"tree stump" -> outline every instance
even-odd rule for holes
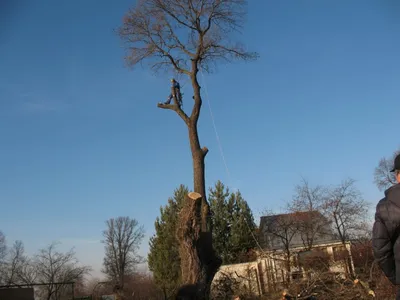
[[[187,196],[186,202],[181,210],[178,218],[177,237],[180,244],[179,251],[181,262],[182,284],[187,285],[196,285],[197,289],[197,299],[208,299],[209,297],[211,284],[215,274],[221,264],[221,260],[215,255],[212,245],[212,234],[210,227],[206,228],[201,225],[209,222],[210,217],[208,204],[203,201],[201,194],[194,192],[190,192]]]

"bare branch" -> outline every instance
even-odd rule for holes
[[[393,168],[393,165],[395,157],[399,154],[400,154],[400,150],[398,150],[393,153],[391,157],[387,158],[383,158],[379,161],[378,165],[375,169],[374,174],[374,181],[380,191],[384,190],[397,183],[394,173],[390,172]]]
[[[157,106],[162,109],[167,109],[175,111],[182,119],[187,125],[189,124],[190,120],[188,116],[186,114],[178,105],[172,104],[168,104],[158,103]]]
[[[179,73],[193,74],[194,70],[187,69],[193,59],[201,63],[201,67],[206,71],[210,70],[210,64],[217,60],[226,60],[228,56],[232,59],[254,59],[259,56],[255,53],[248,53],[239,46],[231,44],[229,40],[230,32],[239,30],[242,26],[244,20],[246,1],[242,0],[196,1],[183,2],[179,0],[143,0],[138,2],[136,7],[128,12],[118,32],[122,40],[126,42],[128,52],[126,58],[129,65],[133,66],[144,60],[149,60],[151,65],[167,60],[170,65]]]

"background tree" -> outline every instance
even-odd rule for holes
[[[397,155],[400,154],[400,149],[393,153],[391,157],[385,158],[385,157],[380,160],[377,167],[375,168],[374,175],[374,181],[377,186],[381,191],[384,190],[397,183],[396,179],[395,178],[394,173],[390,172],[393,168],[394,160]]]
[[[4,243],[3,245],[5,253],[4,252],[4,257],[0,263],[0,284],[6,285],[21,284],[29,284],[34,282],[37,276],[37,270],[32,261],[26,254],[25,256],[24,246],[22,241],[15,241],[12,247],[8,249],[4,239]]]
[[[47,285],[40,289],[40,294],[47,300],[60,300],[65,296],[71,296],[72,292],[72,285],[55,285],[52,283],[71,282],[80,280],[89,273],[90,269],[89,267],[80,265],[75,255],[75,253],[72,249],[66,253],[58,252],[56,249],[56,243],[53,243],[47,247],[40,250],[38,254],[35,255],[34,260],[34,264],[37,274],[37,283],[46,283]]]
[[[338,185],[330,189],[324,204],[324,209],[327,215],[332,221],[333,227],[337,236],[342,243],[342,250],[339,254],[346,263],[350,276],[354,276],[354,272],[349,255],[351,254],[345,248],[347,242],[358,235],[364,228],[369,204],[365,202],[361,195],[360,191],[356,188],[354,179],[348,179],[343,181]]]
[[[250,250],[254,249],[257,245],[256,237],[256,231],[257,227],[254,221],[254,218],[251,210],[246,200],[241,195],[240,191],[231,194],[229,201],[229,203],[233,203],[233,215],[231,229],[231,233],[230,242],[232,254],[232,263],[237,263],[246,262],[252,258],[248,257]]]
[[[158,287],[163,291],[165,299],[169,299],[174,296],[179,286],[181,281],[180,262],[178,246],[178,241],[176,236],[178,216],[184,202],[185,198],[189,191],[187,187],[181,184],[174,192],[173,197],[168,199],[168,204],[164,207],[160,207],[160,217],[157,217],[155,224],[155,233],[150,239],[150,250],[148,256],[148,262],[149,268],[153,273],[154,279]]]
[[[221,181],[217,181],[214,187],[209,189],[209,197],[212,220],[212,225],[213,245],[215,250],[221,258],[223,264],[228,264],[233,261],[231,242],[231,228],[233,221],[233,213],[234,199],[229,197],[230,193],[229,188],[225,188],[225,185]]]
[[[6,240],[5,236],[1,230],[0,233],[0,269],[1,271],[4,267],[5,262],[5,258],[7,254],[7,249]],[[0,283],[4,283],[3,272],[0,271]]]
[[[139,226],[138,221],[129,217],[119,217],[115,219],[113,218],[106,221],[107,228],[103,232],[105,248],[105,255],[103,263],[103,271],[119,288],[121,292],[123,292],[124,282],[124,277],[133,273],[137,264],[143,262],[142,258],[137,252],[144,236],[144,230],[143,226]]]
[[[365,202],[361,195],[360,191],[356,188],[354,179],[348,179],[343,181],[338,185],[329,189],[323,208],[332,221],[333,227],[340,241],[344,244],[357,235],[360,231],[364,229],[366,219],[368,211],[369,203]]]
[[[223,264],[228,264],[244,262],[250,259],[247,257],[248,251],[256,246],[255,233],[256,227],[252,212],[239,190],[235,193],[230,193],[229,188],[225,188],[225,186],[221,181],[217,181],[214,188],[210,188],[209,198],[212,215],[214,248],[222,259]]]
[[[5,236],[1,230],[0,233],[0,261],[3,261],[4,257],[5,258],[7,251],[6,239]]]
[[[18,278],[20,283],[25,284],[31,284],[36,282],[39,274],[35,264],[35,260],[29,257],[25,256],[24,258],[23,265],[22,263],[20,270],[19,268]]]
[[[323,214],[323,208],[327,195],[328,191],[326,187],[319,185],[312,187],[306,179],[302,179],[301,183],[295,186],[295,194],[288,206],[290,212],[294,213],[301,212],[307,212],[304,214],[299,215],[298,222],[298,230],[306,250],[311,250],[317,238],[329,237],[330,232],[330,222]]]
[[[264,241],[265,246],[270,250],[278,249],[282,249],[284,253],[284,258],[285,266],[287,273],[286,283],[290,283],[291,279],[290,275],[291,271],[291,267],[292,249],[291,251],[292,242],[298,232],[299,228],[299,223],[295,213],[278,214],[274,214],[270,212],[262,217],[262,237]]]
[[[15,241],[13,246],[8,253],[7,258],[1,271],[3,274],[3,282],[7,285],[17,284],[21,282],[21,278],[24,266],[27,258],[24,254],[24,246],[22,241]]]
[[[247,60],[256,58],[257,54],[248,52],[238,45],[230,42],[229,38],[231,32],[240,30],[243,23],[245,11],[246,0],[197,0],[191,1],[169,0],[142,0],[137,3],[136,7],[128,12],[119,31],[120,36],[126,43],[128,52],[126,58],[129,65],[134,66],[147,59],[153,69],[165,68],[174,70],[178,73],[186,75],[190,80],[194,95],[194,102],[189,116],[177,105],[171,105],[157,104],[160,108],[173,110],[181,117],[188,129],[190,147],[192,155],[194,184],[193,189],[202,196],[201,219],[201,235],[196,243],[197,252],[187,253],[185,259],[199,266],[192,271],[197,270],[198,274],[190,274],[190,278],[197,278],[204,297],[208,295],[211,282],[220,264],[212,248],[211,224],[209,218],[209,207],[206,199],[205,176],[205,157],[208,151],[207,147],[201,147],[197,129],[202,103],[198,73],[202,69],[209,72],[211,66],[221,60],[242,59]],[[184,283],[191,283],[188,278],[183,278]]]
[[[91,295],[90,292],[88,294],[87,287],[87,280],[84,278],[81,279],[77,280],[74,285],[74,297],[80,299],[78,298],[84,297],[88,295]],[[73,298],[72,300],[74,300]]]

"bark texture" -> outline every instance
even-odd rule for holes
[[[212,245],[212,232],[209,230],[203,230],[203,224],[208,224],[209,212],[208,208],[205,215],[204,204],[204,200],[201,194],[196,192],[192,192],[187,195],[187,200],[179,215],[179,221],[177,231],[177,237],[180,242],[179,250],[181,261],[182,283],[185,285],[195,285],[197,290],[196,299],[208,299],[212,280],[221,263],[220,259],[215,256]]]

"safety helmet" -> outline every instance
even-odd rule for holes
[[[175,82],[175,79],[173,78],[170,79],[171,82]]]

